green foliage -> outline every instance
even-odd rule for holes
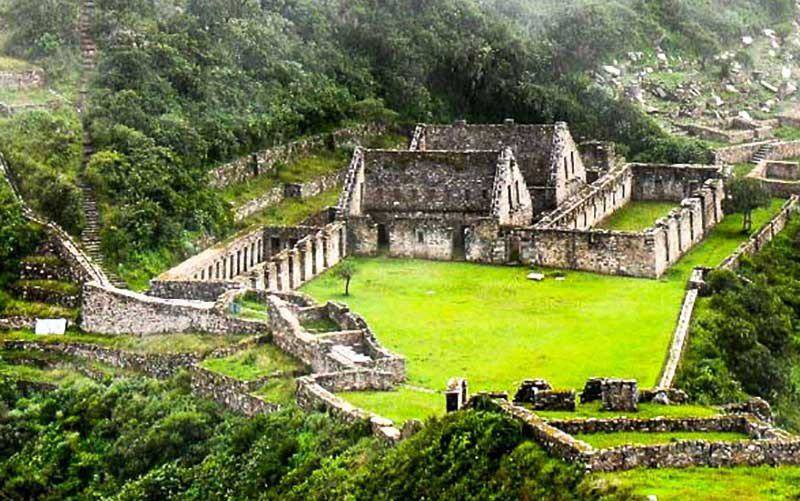
[[[80,126],[74,113],[66,108],[56,111],[37,111],[19,114],[0,121],[0,147],[13,172],[23,196],[38,211],[59,224],[70,233],[77,234],[83,225],[83,216],[81,208],[81,194],[75,183],[76,174],[80,164],[81,146]]]
[[[0,272],[12,270],[16,261],[30,251],[38,240],[39,236],[38,232],[34,226],[24,219],[19,205],[10,189],[4,180],[0,180]]]
[[[750,178],[735,178],[726,183],[726,188],[728,195],[725,201],[725,211],[728,213],[738,213],[743,215],[743,232],[749,232],[752,226],[752,212],[757,208],[769,206],[771,200],[770,195],[758,180]]]
[[[692,331],[691,342],[680,371],[678,385],[703,402],[723,402],[744,397],[744,393],[763,397],[775,404],[788,425],[797,428],[800,424],[795,410],[800,399],[794,373],[800,362],[797,328],[800,310],[798,279],[800,275],[800,246],[796,244],[800,223],[794,218],[786,231],[781,234],[761,253],[745,261],[740,271],[741,277],[730,272],[714,272],[709,278],[710,289],[715,293],[710,299],[702,302]]]
[[[293,409],[251,419],[218,412],[217,406],[194,399],[188,392],[186,379],[179,377],[167,384],[143,380],[116,380],[108,386],[78,381],[59,390],[22,399],[14,387],[0,380],[0,490],[10,498],[104,498],[116,496],[120,499],[212,499],[232,497],[239,499],[483,499],[490,497],[502,499],[595,499],[614,493],[608,488],[587,486],[579,469],[553,459],[525,437],[519,424],[507,417],[485,412],[463,412],[430,422],[419,434],[393,448],[370,436],[367,425],[347,425],[320,414],[305,415]]]

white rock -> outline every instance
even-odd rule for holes
[[[603,70],[607,73],[613,76],[617,77],[622,75],[622,71],[618,68],[614,66],[610,65],[603,65]]]
[[[773,85],[765,80],[761,80],[760,82],[761,86],[770,91],[774,93],[778,93],[778,88]]]
[[[779,49],[781,46],[779,42],[777,40],[773,39],[770,43],[772,48],[775,49]]]
[[[63,335],[65,334],[68,322],[66,319],[37,319],[35,325],[35,335]]]
[[[754,40],[753,39],[751,36],[743,36],[742,39],[742,44],[746,46],[748,46],[752,45]]]
[[[542,281],[545,279],[545,275],[540,273],[534,272],[529,274],[528,274],[527,278],[530,280],[535,281]]]
[[[656,56],[659,61],[664,62],[668,62],[668,58],[666,54],[662,52],[658,52]]]
[[[768,54],[771,58],[775,58],[777,55],[776,51],[772,49],[771,48],[768,52]]]
[[[776,36],[776,32],[773,30],[767,28],[762,30],[762,33],[766,36],[770,38],[775,38]]]
[[[559,281],[559,282],[567,280],[566,279],[566,277],[560,276],[561,277],[557,277],[556,276],[555,281]]]
[[[784,80],[790,80],[792,76],[792,72],[791,68],[784,66],[782,69],[781,75]]]
[[[724,101],[717,95],[716,94],[712,94],[709,104],[716,107],[720,107],[720,106],[724,105]]]
[[[739,111],[738,116],[740,118],[747,121],[752,120],[752,118],[750,114],[746,111],[742,110],[743,111]]]
[[[731,84],[727,84],[725,87],[725,91],[731,93],[738,94],[739,92],[737,88]]]

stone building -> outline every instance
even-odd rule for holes
[[[587,173],[578,148],[565,122],[560,122],[550,125],[523,125],[509,119],[501,125],[469,125],[459,120],[453,126],[431,125],[419,125],[415,131],[410,150],[422,151],[445,150],[449,151],[496,150],[508,147],[514,154],[531,195],[535,217],[554,209],[565,200],[585,187],[587,183]]]
[[[486,247],[486,234],[496,236],[500,228],[526,225],[532,222],[533,210],[530,192],[513,152],[509,147],[490,150],[440,151],[408,151],[358,150],[349,170],[340,205],[341,216],[347,219],[351,250],[359,254],[372,254],[384,252],[391,256],[449,260],[480,260],[492,251]]]

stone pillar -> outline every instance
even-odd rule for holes
[[[316,258],[315,262],[316,266],[316,270],[315,274],[321,274],[325,269],[325,243],[323,233],[319,232],[311,238],[315,238],[316,254]]]
[[[304,281],[308,281],[314,277],[314,266],[312,250],[312,244],[311,239],[305,237],[298,245],[301,250],[302,260],[302,264],[304,272]]]
[[[278,271],[278,290],[286,292],[285,291],[290,291],[289,268],[288,258],[286,254],[281,254],[277,261]]]
[[[278,291],[278,268],[275,262],[270,262],[266,264],[266,275],[265,279],[266,285],[267,290],[272,291]]]
[[[302,271],[303,267],[302,265],[300,252],[296,247],[289,251],[291,258],[290,262],[292,267],[291,278],[291,289],[294,290],[300,287],[303,283],[302,276]]]
[[[468,389],[467,380],[460,378],[452,378],[448,383],[447,390],[445,394],[446,406],[447,413],[459,410],[466,404],[468,397]]]
[[[328,257],[328,266],[331,267],[335,265],[340,261],[339,252],[339,235],[338,231],[326,231],[327,243],[328,247],[327,251]]]

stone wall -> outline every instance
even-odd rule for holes
[[[339,130],[332,133],[312,136],[261,151],[216,168],[210,172],[212,187],[221,188],[236,183],[243,182],[264,175],[274,174],[278,165],[292,162],[315,151],[325,149],[331,150],[344,144],[361,142],[366,137],[385,133],[388,129],[382,124],[367,124]]]
[[[493,399],[480,395],[471,399],[469,406],[473,408],[497,410],[519,420],[527,433],[546,450],[556,457],[582,465],[588,472],[606,472],[626,470],[639,467],[656,468],[717,467],[800,464],[800,438],[786,438],[786,434],[751,416],[722,416],[709,418],[661,419],[641,420],[624,418],[610,419],[595,419],[546,422],[532,412],[501,399]],[[752,439],[733,442],[694,440],[685,440],[659,445],[634,445],[598,450],[583,441],[574,438],[571,433],[594,433],[623,431],[655,432],[666,431],[734,431],[746,434]]]
[[[621,166],[606,174],[587,189],[566,202],[556,210],[547,214],[536,224],[534,228],[560,228],[583,229],[591,228],[596,224],[627,204],[630,200],[633,192],[633,172],[626,166]]]
[[[668,352],[666,361],[662,369],[657,388],[670,388],[673,383],[675,375],[679,366],[689,333],[694,309],[699,292],[697,289],[688,289],[682,302],[681,310]],[[702,273],[702,271],[695,269],[692,274]]]
[[[243,286],[276,291],[293,290],[341,261],[347,254],[347,233],[343,222],[334,222],[322,227],[265,227],[240,236],[229,242],[204,251],[163,274],[151,282],[150,296],[208,301],[216,299],[223,292]]]
[[[749,162],[760,148],[770,143],[770,141],[759,141],[761,142],[750,143],[722,148],[715,150],[715,164],[736,164]]]
[[[634,176],[632,199],[640,201],[670,201],[679,202],[690,196],[704,184],[707,180],[722,177],[719,166],[645,164],[631,164]]]
[[[251,334],[259,334],[268,331],[265,323],[234,318],[229,315],[228,311],[232,297],[221,300],[216,303],[195,301],[156,298],[110,287],[104,287],[94,283],[84,285],[83,296],[83,305],[81,327],[88,332],[115,335],[131,334],[136,335],[146,335],[170,333]]]
[[[260,196],[234,209],[234,221],[239,222],[246,218],[267,208],[278,204],[287,198],[287,186],[291,186],[294,192],[299,193],[299,197],[304,199],[313,197],[340,185],[345,176],[346,170],[341,171],[322,176],[306,183],[279,186]]]
[[[0,89],[7,90],[26,90],[36,88],[40,88],[44,86],[46,82],[44,70],[38,69],[32,69],[21,71],[0,71]]]
[[[691,135],[705,140],[730,143],[742,143],[746,141],[751,141],[757,137],[756,131],[752,130],[732,129],[722,129],[696,124],[684,124],[679,126]]]
[[[533,217],[533,203],[523,175],[511,150],[507,147],[501,153],[497,161],[494,183],[491,211],[492,218],[502,226],[517,226],[530,224]]]
[[[7,331],[28,330],[33,330],[35,327],[36,319],[25,317],[5,317],[0,319],[0,331],[7,330]]]
[[[621,168],[608,174],[592,185],[591,190],[583,193],[572,202],[545,217],[531,229],[514,230],[509,238],[519,239],[522,247],[521,258],[522,262],[541,266],[583,270],[609,274],[654,278],[660,277],[667,269],[703,238],[723,217],[724,182],[719,178],[702,180],[720,170],[715,167],[683,166],[651,166],[633,165]],[[642,232],[626,232],[591,229],[594,225],[633,198],[649,200],[663,197],[668,200],[684,192],[690,187],[694,189],[690,197],[685,199],[666,217],[656,221],[653,227]]]
[[[774,179],[790,181],[796,181],[800,180],[800,163],[796,162],[776,161],[767,161],[765,166],[766,168],[766,177]]]
[[[735,270],[738,267],[743,256],[747,256],[752,255],[758,252],[776,236],[786,225],[792,213],[796,211],[799,198],[797,195],[793,195],[782,207],[779,213],[775,216],[757,232],[746,241],[739,246],[736,251],[723,262],[720,266],[721,269]]]
[[[616,152],[615,144],[613,142],[593,141],[587,141],[579,144],[578,148],[586,169],[586,183],[591,184],[604,175],[614,169],[619,161]]]
[[[189,368],[192,392],[196,395],[213,401],[232,411],[237,412],[249,417],[261,414],[268,414],[279,410],[281,406],[266,401],[250,393],[250,385],[235,378],[211,371],[199,366],[195,365]]]

